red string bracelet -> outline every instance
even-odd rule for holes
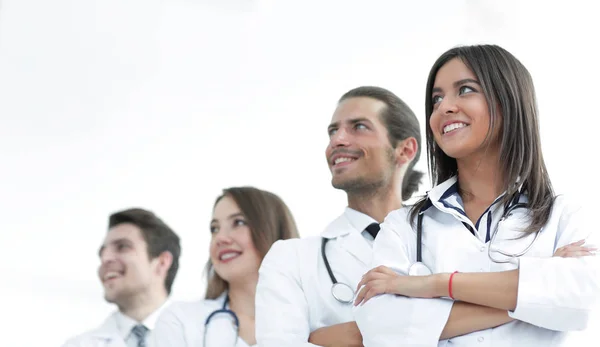
[[[452,292],[452,284],[453,276],[459,271],[454,271],[450,276],[448,286],[449,297],[454,300],[454,298]]]

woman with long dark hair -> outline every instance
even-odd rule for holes
[[[434,186],[427,195],[410,208],[395,211],[388,215],[375,242],[373,269],[366,274],[359,285],[355,313],[365,346],[436,346],[450,316],[463,315],[466,319],[454,321],[464,325],[464,335],[440,341],[439,345],[473,346],[478,345],[509,346],[563,346],[567,331],[582,330],[587,326],[591,309],[600,294],[600,270],[593,243],[597,237],[596,226],[583,221],[586,216],[576,202],[555,194],[543,159],[535,94],[531,76],[521,62],[505,49],[494,45],[458,46],[442,54],[431,69],[426,89],[426,136],[429,167]],[[484,321],[469,322],[469,309],[488,307],[490,316],[502,317],[492,329]],[[480,330],[472,332],[477,324],[481,324]]]

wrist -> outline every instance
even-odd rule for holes
[[[434,277],[434,296],[437,297],[448,297],[449,295],[448,290],[448,286],[450,279],[451,274],[447,273],[440,273],[433,275]]]
[[[317,345],[325,345],[324,342],[324,341],[321,337],[322,328],[319,328],[310,333],[308,340],[308,342]]]

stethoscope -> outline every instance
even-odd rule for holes
[[[229,316],[230,321],[233,326],[235,333],[235,339],[233,343],[235,344],[239,335],[239,320],[236,314],[232,310],[227,309],[227,305],[229,301],[228,294],[224,300],[222,308],[214,311],[208,316],[206,320],[204,325],[203,344],[204,347],[208,347],[207,340],[206,340],[209,324],[216,316],[222,315]]]
[[[327,258],[325,248],[326,250],[326,245],[329,239],[324,237],[322,239],[321,252],[324,263],[330,278],[332,282],[331,292],[333,297],[339,302],[344,304],[348,304],[353,302],[354,297],[355,293],[353,289],[347,284],[338,282],[334,275]]]
[[[516,253],[509,253],[505,252],[500,249],[495,249],[493,250],[510,259],[506,260],[499,260],[492,257],[491,251],[498,232],[499,224],[505,220],[518,208],[527,208],[526,203],[519,203],[520,193],[518,190],[513,197],[505,205],[503,214],[500,220],[497,224],[493,233],[491,234],[488,249],[488,257],[496,263],[509,263],[515,258],[517,258],[527,253],[534,245],[540,233],[539,231],[536,232],[533,240],[523,251]],[[432,274],[431,270],[422,262],[422,239],[423,231],[422,224],[424,209],[423,209],[418,213],[417,226],[417,236],[416,251],[417,261],[410,266],[408,274],[412,276],[424,276]]]

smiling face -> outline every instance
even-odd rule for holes
[[[381,122],[380,115],[387,105],[381,101],[367,97],[354,97],[341,101],[334,113],[328,129],[330,141],[326,151],[326,157],[332,176],[332,184],[335,188],[350,192],[374,190],[387,185],[393,179],[396,168],[395,152],[391,145],[386,128]]]
[[[131,223],[124,223],[115,226],[109,230],[99,252],[101,264],[98,270],[98,275],[103,285],[105,298],[108,302],[123,306],[127,305],[131,298],[142,293],[150,291],[155,287],[161,287],[164,279],[160,274],[158,258],[150,259],[146,243],[139,228]]]
[[[496,151],[486,153],[491,154],[498,152],[498,143],[501,124],[495,124],[493,132],[489,134],[490,124],[490,114],[487,101],[480,84],[473,72],[459,58],[454,58],[441,67],[437,72],[431,95],[433,107],[433,111],[429,120],[429,124],[436,143],[448,156],[457,159],[461,159],[484,154],[486,150]]]
[[[212,236],[210,247],[210,258],[216,272],[221,278],[230,283],[242,281],[250,276],[256,278],[261,261],[261,258],[254,244],[249,226],[247,225],[246,218],[234,200],[229,196],[226,195],[219,200],[215,206],[210,227]]]

